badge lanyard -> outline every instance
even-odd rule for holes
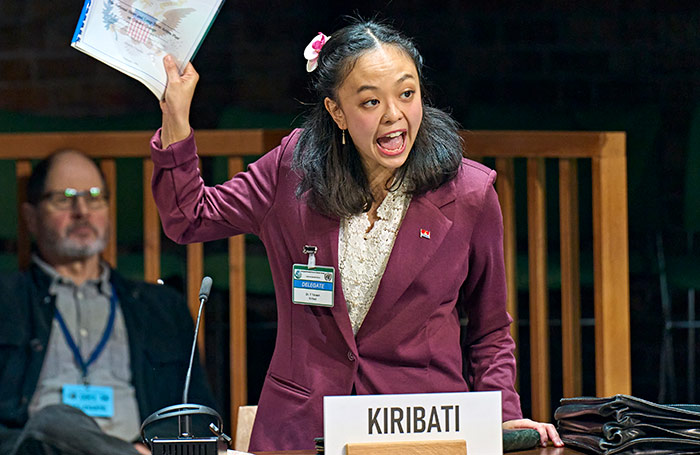
[[[82,371],[83,382],[87,383],[87,371],[89,366],[97,359],[104,349],[107,342],[110,338],[114,323],[115,317],[117,300],[116,293],[112,286],[112,293],[110,297],[110,311],[108,321],[101,339],[86,362],[83,358],[78,347],[70,333],[65,322],[57,307],[55,313],[55,317],[59,323],[67,343],[73,354],[75,359]]]

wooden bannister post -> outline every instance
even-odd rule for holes
[[[540,421],[551,421],[550,386],[550,372],[548,302],[547,265],[546,191],[545,168],[545,158],[528,158],[527,163],[528,234],[530,321],[530,357],[531,369],[532,413],[533,419]]]
[[[595,277],[594,302],[596,349],[596,395],[631,394],[630,324],[629,315],[629,271],[626,162],[624,133],[607,133],[601,154],[592,160],[593,196],[594,273]]]
[[[511,335],[516,345],[515,351],[516,363],[519,359],[518,340],[518,288],[517,255],[516,228],[515,201],[515,175],[513,158],[496,158],[495,165],[498,176],[496,182],[496,188],[503,217],[505,269],[507,286],[507,294],[506,307],[514,322],[510,326]]]
[[[153,173],[154,165],[150,158],[143,158],[143,218],[144,280],[154,284],[160,277],[161,228],[156,206],[151,190],[151,178]]]
[[[101,159],[99,166],[105,178],[106,188],[109,194],[109,205],[110,233],[109,238],[105,249],[102,253],[102,258],[110,264],[113,268],[117,268],[117,231],[118,227],[116,222],[117,212],[117,180],[116,163],[114,159]]]
[[[580,277],[579,254],[579,217],[577,163],[577,159],[559,159],[559,191],[561,268],[561,303],[562,325],[562,365],[563,397],[581,396],[582,392],[582,374],[580,308]]]
[[[186,245],[187,259],[187,268],[186,291],[187,301],[192,317],[196,321],[200,304],[199,298],[199,292],[204,274],[204,262],[203,243],[193,243]],[[198,348],[200,356],[200,361],[204,362],[206,349],[205,344],[205,320],[203,316],[200,322],[200,327],[198,335]]]
[[[16,160],[16,167],[17,193],[18,198],[17,205],[19,225],[17,231],[18,264],[20,269],[24,269],[28,267],[30,262],[31,242],[30,234],[25,227],[21,206],[27,199],[27,192],[26,190],[27,182],[32,171],[32,166],[30,160]]]

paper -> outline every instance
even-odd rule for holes
[[[465,440],[468,455],[489,455],[502,454],[501,392],[473,392],[383,395],[324,396],[324,454],[329,455],[344,455],[347,443],[376,443],[406,441]]]
[[[162,60],[167,53],[173,56],[181,73],[185,66],[194,56],[217,14],[224,0],[174,0],[160,1],[138,0],[86,0],[71,45],[75,48],[140,81],[161,99],[165,90],[167,79]]]

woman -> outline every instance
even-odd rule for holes
[[[543,444],[550,440],[562,445],[553,426],[522,419],[518,395],[514,389],[515,365],[505,298],[501,213],[493,185],[495,171],[463,158],[456,124],[448,115],[426,104],[422,83],[422,59],[412,42],[384,24],[358,21],[327,37],[319,33],[305,52],[317,102],[301,130],[294,130],[279,146],[229,181],[216,187],[206,187],[200,178],[194,138],[187,118],[198,75],[190,64],[180,76],[169,56],[164,60],[169,81],[163,103],[163,127],[151,141],[154,164],[153,191],[167,236],[182,243],[214,240],[242,233],[256,233],[265,244],[275,285],[278,310],[278,330],[275,350],[262,391],[250,445],[251,451],[313,448],[313,438],[322,435],[322,398],[326,395],[502,390],[504,428],[537,428]],[[297,278],[314,265],[329,268],[328,283],[318,284],[325,292],[310,292],[299,287]],[[460,343],[460,314],[468,319],[463,347]]]

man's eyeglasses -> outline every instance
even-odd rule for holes
[[[40,200],[45,200],[56,209],[61,210],[69,210],[73,208],[75,203],[79,197],[83,197],[87,208],[93,210],[102,208],[107,205],[108,195],[98,187],[92,187],[87,190],[79,191],[73,188],[67,188],[64,190],[50,191],[43,194]]]

